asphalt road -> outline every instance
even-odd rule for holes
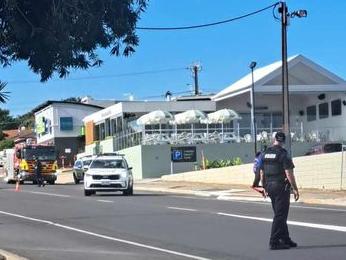
[[[40,188],[32,185],[23,185],[20,192],[14,192],[14,185],[0,183],[0,247],[4,249],[35,260],[80,259],[153,259],[281,259],[345,259],[346,251],[346,208],[335,208],[300,205],[292,207],[289,215],[291,236],[299,244],[299,248],[280,251],[269,251],[268,244],[272,213],[269,203],[222,201],[211,198],[176,196],[169,194],[136,193],[131,197],[125,197],[118,194],[105,193],[90,197],[84,197],[81,185],[57,185]]]

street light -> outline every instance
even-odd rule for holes
[[[282,100],[283,106],[283,130],[286,135],[286,149],[291,156],[291,139],[290,130],[289,109],[289,94],[288,75],[287,52],[287,27],[289,18],[293,18],[296,17],[301,18],[307,16],[307,10],[300,10],[289,13],[287,6],[285,2],[279,2],[279,8],[278,10],[281,15],[281,23],[282,45],[282,94],[283,102]]]
[[[253,71],[257,64],[255,61],[252,61],[249,66],[250,70],[251,68],[252,82],[251,93],[250,97],[251,101],[251,134],[253,138],[254,142],[254,150],[256,156],[257,150],[257,132],[256,127],[255,108],[255,104],[254,85],[254,76]]]

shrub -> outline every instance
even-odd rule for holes
[[[221,160],[211,160],[205,159],[205,167],[206,169],[217,168],[227,167],[236,165],[240,165],[243,164],[243,163],[240,157],[234,157],[236,158]],[[203,169],[203,164],[199,167]]]

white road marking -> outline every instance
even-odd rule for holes
[[[96,201],[107,203],[114,203],[114,201],[108,200],[98,200]]]
[[[26,191],[21,191],[24,192],[35,194],[44,195],[58,197],[63,197],[67,198],[71,197],[70,195],[58,194],[52,193],[42,192]]]
[[[191,259],[202,260],[211,260],[211,259],[198,256],[179,252],[149,245],[131,241],[118,238],[104,235],[72,227],[52,222],[52,221],[43,220],[35,218],[33,218],[22,215],[12,213],[3,211],[0,211],[0,214],[11,216],[19,218],[51,225],[64,229],[92,236],[122,243],[130,245],[148,249],[173,255],[180,256]]]
[[[195,209],[184,208],[174,207],[166,207],[169,209],[179,210],[183,211],[187,211],[194,212],[199,211]]]
[[[313,209],[319,210],[334,211],[346,212],[346,209],[342,209],[330,208],[321,207],[305,206],[291,205],[290,207],[298,208]]]
[[[340,226],[332,225],[320,224],[304,222],[292,221],[287,221],[287,224],[297,226],[309,227],[312,228],[330,230],[335,231],[346,232],[346,226]],[[230,214],[226,213],[219,212],[216,214],[224,216],[230,216],[230,217],[246,219],[257,220],[267,222],[272,222],[272,219],[266,218],[255,217],[243,215]]]
[[[318,210],[335,211],[346,212],[346,209],[332,208],[320,207],[310,206],[292,205],[291,203],[290,208],[301,208]],[[270,201],[266,201],[262,198],[261,197],[261,201],[255,201],[235,200],[231,202],[240,203],[251,204],[266,205],[270,205]],[[203,198],[188,196],[180,196],[176,195],[178,196],[170,196],[168,197],[179,198],[189,199],[198,200],[219,200],[221,199],[215,198]],[[299,203],[299,201],[297,202],[293,202],[295,203]],[[220,200],[222,201],[226,201],[227,200]]]

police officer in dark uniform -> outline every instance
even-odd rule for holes
[[[287,219],[289,210],[291,188],[293,191],[295,200],[299,200],[299,194],[293,171],[294,165],[286,150],[282,147],[286,138],[284,132],[277,132],[275,136],[274,144],[265,151],[262,158],[263,162],[261,168],[261,179],[264,184],[266,194],[270,197],[274,214],[269,245],[271,250],[284,249],[288,249],[292,247],[297,247],[297,243],[292,241],[289,235],[287,223]]]

